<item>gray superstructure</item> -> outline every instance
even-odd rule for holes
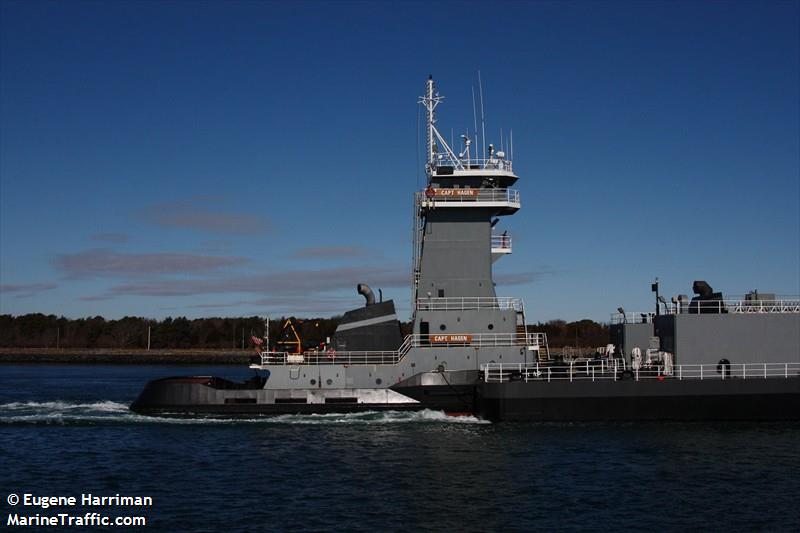
[[[511,252],[509,235],[493,236],[492,218],[513,214],[521,207],[518,191],[509,188],[518,180],[506,155],[490,146],[486,158],[470,157],[468,151],[457,155],[437,131],[435,109],[442,99],[436,91],[433,80],[428,79],[424,96],[419,99],[427,113],[427,187],[415,194],[413,298],[413,332],[391,350],[386,350],[384,327],[392,322],[376,322],[376,317],[356,320],[354,329],[346,320],[340,325],[333,340],[334,349],[326,352],[325,360],[313,353],[294,358],[265,352],[257,369],[271,372],[265,388],[277,390],[309,390],[309,402],[325,397],[319,390],[350,394],[360,402],[362,395],[372,396],[371,389],[393,386],[408,380],[422,381],[420,374],[435,373],[451,384],[473,382],[474,376],[463,371],[477,371],[482,363],[491,361],[524,362],[530,348],[539,349],[543,337],[526,335],[522,300],[497,297],[492,276],[492,255]],[[368,316],[376,304],[368,298],[365,307],[345,314]],[[308,377],[308,365],[319,370],[319,379]],[[393,308],[382,316],[392,316]]]
[[[774,294],[755,291],[738,298],[724,298],[721,292],[713,292],[705,281],[695,281],[693,285],[696,295],[691,301],[684,295],[677,296],[670,301],[658,304],[659,313],[614,313],[611,318],[611,342],[628,363],[632,363],[637,350],[646,355],[647,350],[669,354],[674,365],[716,365],[723,361],[732,365],[741,365],[791,363],[800,365],[800,297],[792,296],[778,297]]]

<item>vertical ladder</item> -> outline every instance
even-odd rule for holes
[[[422,247],[424,236],[424,224],[420,212],[420,206],[418,201],[415,197],[412,220],[412,285],[411,305],[412,307],[412,317],[415,318],[416,314],[416,304],[418,293],[418,287],[420,275]]]

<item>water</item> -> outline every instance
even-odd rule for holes
[[[320,530],[367,531],[644,530],[800,531],[800,424],[489,424],[474,418],[450,418],[438,412],[276,417],[238,420],[147,418],[126,410],[146,380],[167,375],[197,374],[244,378],[246,370],[236,367],[0,365],[0,492],[5,526],[8,512],[49,515],[70,510],[11,507],[5,502],[8,493],[81,497],[81,493],[152,496],[151,508],[99,508],[107,515],[147,515],[150,530],[187,531]],[[99,510],[79,507],[74,515]]]

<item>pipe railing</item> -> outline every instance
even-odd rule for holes
[[[624,360],[595,360],[559,366],[516,363],[493,363],[483,364],[480,368],[485,382],[532,381],[565,381],[588,380],[592,381],[607,380],[615,381],[628,379],[638,381],[645,379],[701,380],[752,379],[785,378],[800,377],[800,362],[776,363],[712,364],[697,364],[675,365],[666,371],[663,366],[631,370],[626,368]]]
[[[510,297],[448,297],[436,298],[431,297],[427,298],[418,298],[415,305],[417,310],[457,310],[480,309],[512,309],[519,312],[523,311],[524,305],[522,299]]]
[[[342,351],[330,349],[323,351],[307,351],[301,354],[295,354],[284,352],[260,352],[260,365],[254,363],[253,367],[262,367],[272,365],[330,365],[335,364],[358,365],[371,365],[375,364],[390,365],[399,363],[410,349],[472,348],[522,346],[535,350],[548,346],[545,333],[480,333],[478,334],[439,334],[422,335],[418,334],[408,335],[398,350],[392,351]]]
[[[491,246],[492,250],[501,250],[509,254],[512,250],[512,243],[511,236],[506,234],[496,235],[494,233],[491,237]]]
[[[424,191],[420,191],[416,193],[417,202],[423,205],[432,207],[450,204],[475,203],[491,203],[520,205],[520,195],[519,191],[515,189],[497,188],[435,188]]]
[[[500,170],[512,172],[512,161],[504,158],[458,158],[454,160],[446,155],[441,153],[442,158],[436,161],[432,166],[433,170],[435,171],[442,167],[451,167],[458,170]]]
[[[679,303],[669,303],[664,306],[664,314],[758,314],[789,314],[800,313],[800,297],[794,296],[788,296],[784,298],[772,300],[752,300],[742,299],[708,300]],[[611,323],[615,324],[624,323],[651,323],[655,313],[625,312],[627,313],[611,313]]]

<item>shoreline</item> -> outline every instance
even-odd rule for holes
[[[0,364],[97,364],[185,364],[189,365],[204,364],[249,364],[255,354],[253,350],[181,349],[162,349],[156,350],[136,349],[111,349],[107,348],[87,349],[65,348],[60,349],[50,348],[0,348]]]

